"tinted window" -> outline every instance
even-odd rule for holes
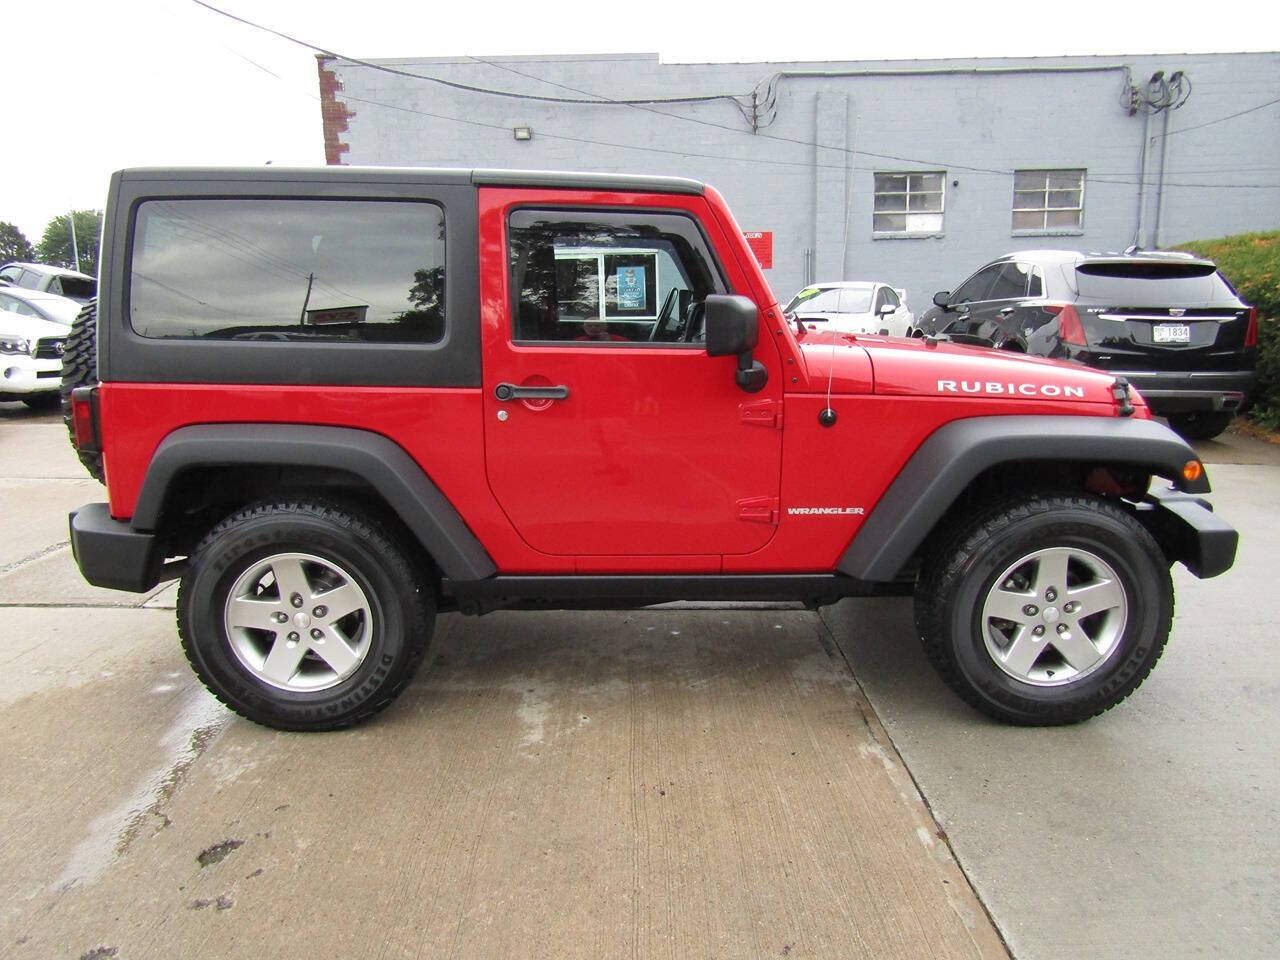
[[[963,284],[960,288],[953,292],[951,299],[952,303],[975,302],[987,299],[986,295],[1001,270],[1002,265],[996,263],[981,270]]]
[[[897,309],[900,305],[900,301],[896,293],[893,289],[885,287],[881,289],[881,293],[884,303]]]
[[[509,262],[513,295],[512,337],[518,341],[690,342],[702,339],[696,320],[701,312],[691,309],[710,293],[724,291],[711,257],[693,221],[683,216],[636,213],[579,214],[565,211],[517,210],[511,214],[508,234]]]
[[[1011,262],[1003,265],[985,299],[996,300],[1022,298],[1026,293],[1030,267],[1025,264]]]
[[[1044,278],[1042,269],[1038,266],[1031,267],[1031,276],[1028,288],[1028,297],[1040,298],[1045,296],[1044,289]]]
[[[1138,262],[1083,264],[1076,269],[1079,293],[1082,298],[1104,300],[1116,306],[1157,306],[1171,304],[1190,304],[1234,301],[1231,292],[1213,266],[1207,264]]]
[[[96,296],[96,281],[78,277],[62,275],[53,278],[48,288],[49,292],[56,293],[70,298],[86,300]]]
[[[130,318],[135,332],[152,338],[207,338],[228,340],[413,342],[439,342],[444,334],[444,213],[436,204],[401,201],[208,199],[143,202],[138,211],[134,237],[130,300]]]

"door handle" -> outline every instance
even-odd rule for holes
[[[997,314],[1002,318],[1007,317],[1015,312],[1015,308],[1011,307],[1001,309]]]
[[[504,401],[519,399],[538,399],[559,400],[566,399],[569,395],[569,388],[563,385],[549,386],[520,386],[504,382],[495,386],[494,395],[497,400]]]

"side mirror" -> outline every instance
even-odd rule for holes
[[[745,296],[712,294],[706,297],[704,303],[705,317],[704,321],[706,353],[710,356],[738,355],[738,367],[734,380],[743,391],[754,393],[762,389],[767,381],[767,369],[752,357],[752,351],[757,344],[759,333],[759,314],[756,304]]]
[[[931,301],[936,305],[945,309],[949,306],[951,291],[940,291],[935,293]]]
[[[894,313],[897,308],[893,304],[885,303],[880,308],[878,312],[880,316],[882,316]]]

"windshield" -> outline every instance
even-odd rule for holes
[[[1232,303],[1234,299],[1222,278],[1211,264],[1195,263],[1116,263],[1103,262],[1081,264],[1076,272],[1080,297],[1131,307],[1162,306],[1181,304]]]
[[[52,320],[68,325],[72,323],[82,307],[80,303],[60,297],[50,297],[48,298],[32,299],[32,305]]]
[[[872,289],[868,287],[836,288],[808,287],[798,292],[784,309],[786,314],[803,313],[869,313],[871,308]]]

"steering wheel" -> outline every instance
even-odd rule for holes
[[[689,308],[688,315],[683,337],[683,342],[705,342],[704,324],[705,314],[705,300],[699,300],[692,303]]]
[[[678,292],[677,288],[673,286],[665,299],[649,338],[651,342],[664,340],[669,327],[675,329],[671,321],[674,314],[674,306]]]

